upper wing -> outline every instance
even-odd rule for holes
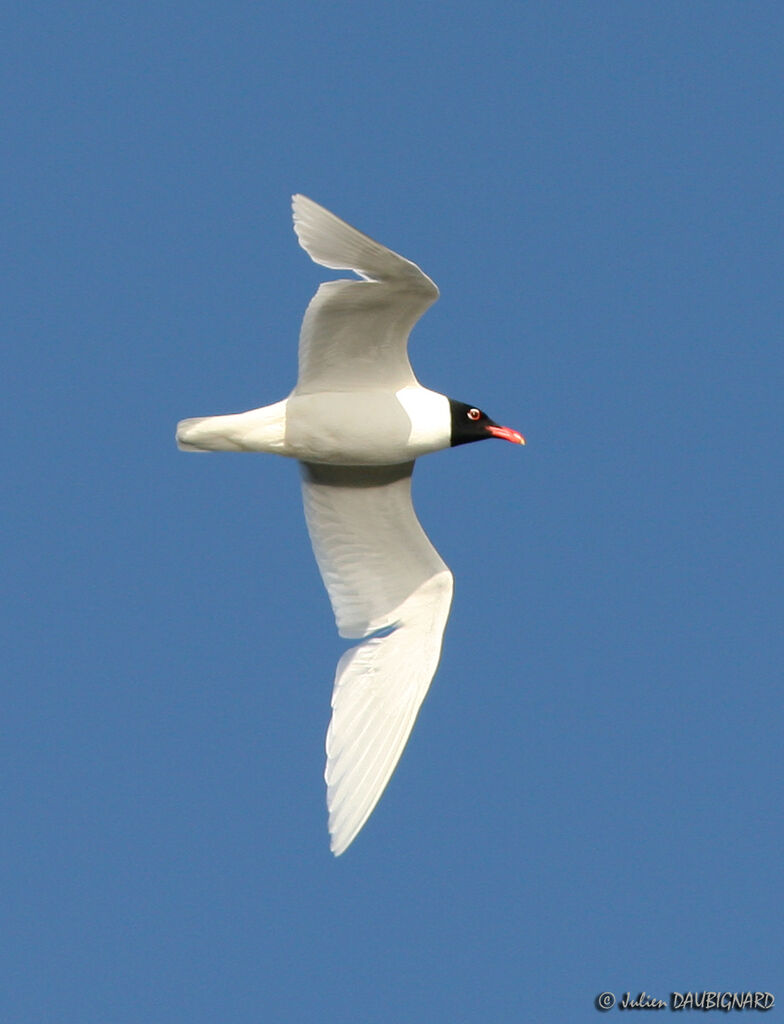
[[[437,667],[453,592],[453,577],[422,529],[412,507],[410,489],[413,462],[394,466],[356,467],[303,464],[303,496],[307,523],[318,565],[330,598],[341,636],[366,639],[346,652],[338,663],[332,698],[333,713],[327,736],[327,762],[325,774],[332,850],[337,856],[347,848],[372,812],[396,766]]]
[[[416,382],[407,354],[407,338],[414,324],[438,297],[438,288],[415,264],[374,241],[303,195],[294,195],[292,202],[295,232],[301,245],[315,262],[330,268],[352,270],[365,280],[332,281],[321,285],[307,308],[300,333],[297,393],[383,388],[397,389]]]

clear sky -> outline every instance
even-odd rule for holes
[[[13,1024],[340,1022],[351,1024],[597,1020],[597,993],[769,990],[784,1002],[782,907],[782,419],[783,6],[777,2],[621,2],[351,3],[165,2],[55,4],[33,0],[4,15],[3,410],[4,626],[0,1018]],[[527,435],[526,449],[492,442],[425,457],[414,476],[417,514],[457,579],[441,667],[395,776],[363,833],[339,861],[328,852],[322,772],[333,670],[342,650],[305,533],[296,465],[273,456],[180,454],[172,436],[178,418],[247,409],[283,398],[295,381],[298,322],[323,272],[297,247],[288,210],[291,192],[300,190],[419,264],[441,287],[441,299],[413,331],[411,357],[422,383],[473,404]]]

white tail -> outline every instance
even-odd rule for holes
[[[217,416],[184,419],[177,424],[176,438],[179,449],[187,451],[258,451],[285,454],[285,414],[287,399],[272,405],[242,413]]]

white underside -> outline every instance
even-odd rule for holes
[[[408,437],[398,437],[374,416],[374,409],[384,406],[374,400],[374,392],[296,395],[269,406],[242,413],[182,420],[177,427],[177,442],[180,449],[194,451],[247,451],[273,453],[305,461],[342,465],[386,465],[402,463],[449,446],[451,433],[450,409],[447,397],[417,385],[410,385],[397,391],[394,396],[408,418]],[[293,416],[307,429],[294,430]],[[350,416],[354,404],[360,406],[356,415]],[[379,393],[379,399],[389,399],[388,393]]]

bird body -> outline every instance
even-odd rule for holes
[[[304,508],[312,545],[341,636],[362,640],[339,659],[334,683],[325,772],[332,851],[337,855],[346,850],[370,815],[396,766],[437,667],[453,592],[453,577],[415,517],[410,491],[414,460],[427,453],[493,436],[524,445],[521,434],[493,422],[482,411],[421,386],[408,361],[407,342],[410,329],[439,295],[436,286],[416,265],[369,238],[305,196],[293,197],[294,227],[301,245],[314,261],[332,269],[352,269],[361,279],[322,283],[308,306],[300,332],[298,383],[284,400],[244,413],[180,420],[176,440],[183,451],[264,451],[300,460]]]
[[[182,420],[178,428],[178,443],[183,450],[224,450],[268,452],[292,457],[302,461],[348,465],[384,465],[397,464],[451,445],[451,414],[448,399],[417,384],[407,386],[393,393],[379,389],[354,392],[331,391],[306,394],[293,393],[281,402],[239,414]]]

